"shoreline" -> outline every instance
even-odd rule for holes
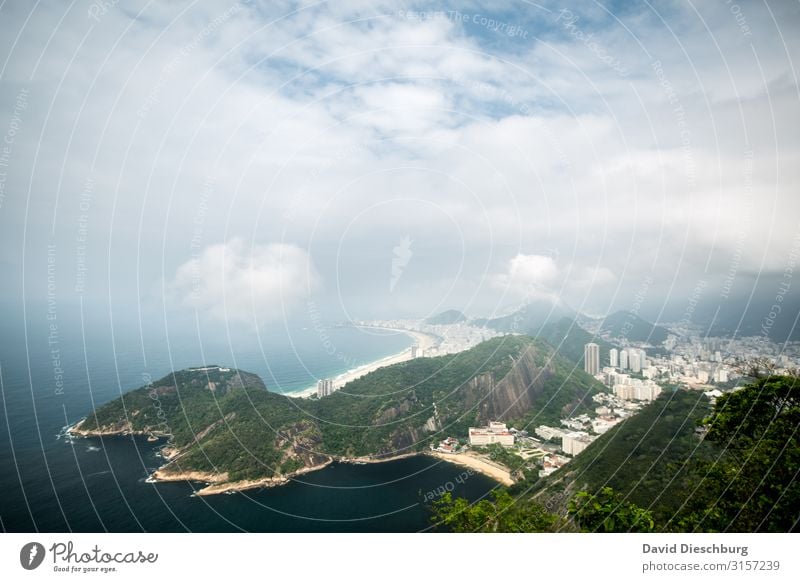
[[[411,345],[402,351],[356,367],[341,373],[332,378],[334,390],[339,390],[347,384],[381,368],[411,360]],[[442,340],[438,336],[413,330],[375,326],[353,326],[364,329],[376,329],[403,333],[415,340],[413,345],[417,345],[421,350],[426,350],[437,345]],[[282,395],[290,397],[308,398],[317,392],[317,387],[313,385],[296,392],[281,392]]]
[[[405,453],[399,455],[388,457],[335,457],[335,461],[346,464],[376,464],[390,462],[418,456],[423,453],[413,452]]]
[[[163,471],[180,451],[166,443],[162,449],[163,458],[167,461],[146,478],[146,482],[152,484],[172,482],[203,482],[205,486],[195,491],[193,495],[204,496],[245,491],[251,489],[275,487],[288,484],[298,476],[323,469],[335,463],[360,465],[385,463],[425,455],[447,462],[472,469],[506,486],[510,486],[515,483],[509,471],[479,456],[468,453],[447,454],[434,451],[410,452],[388,457],[345,457],[327,456],[327,460],[320,464],[299,469],[287,475],[266,477],[258,479],[234,481],[228,481],[228,473],[214,473],[190,470],[172,473]],[[149,433],[122,430],[110,431],[81,431],[79,427],[85,419],[82,419],[67,429],[66,433],[82,438],[95,438],[107,436],[148,436]]]
[[[467,467],[472,469],[506,486],[513,486],[515,482],[511,475],[510,471],[501,468],[495,464],[489,462],[481,457],[467,453],[458,453],[450,454],[433,451],[429,451],[428,454],[440,460]]]
[[[302,468],[287,475],[283,475],[279,477],[267,477],[259,479],[234,481],[230,482],[226,481],[211,482],[201,489],[194,493],[198,496],[205,496],[245,491],[250,489],[274,487],[284,485],[292,481],[295,477],[326,468],[334,462],[333,458],[329,458],[324,463],[317,465]]]

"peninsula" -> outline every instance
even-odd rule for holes
[[[163,465],[150,476],[151,481],[197,481],[207,484],[197,492],[202,495],[280,485],[301,474],[320,469],[333,462],[389,460],[405,455],[423,453],[449,434],[466,434],[468,428],[491,420],[518,421],[555,421],[591,406],[591,397],[601,389],[601,384],[558,355],[547,342],[525,336],[497,337],[461,353],[429,358],[418,358],[373,370],[322,399],[297,398],[270,392],[258,376],[239,370],[213,366],[183,370],[132,391],[96,409],[69,431],[74,435],[105,438],[114,435],[139,435],[166,440]],[[511,477],[477,465],[473,459],[472,466],[507,484]],[[450,457],[449,462],[465,462]]]

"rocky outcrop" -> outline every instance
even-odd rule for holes
[[[236,416],[236,412],[231,412],[223,417],[223,419],[216,421],[195,435],[195,442],[199,442],[215,429],[224,423],[228,423],[234,420]]]
[[[92,429],[84,429],[85,419],[72,426],[67,429],[67,433],[74,436],[89,437],[115,436],[120,435],[150,435],[150,431],[134,431],[130,422],[123,420],[113,423],[108,424]]]
[[[431,433],[440,431],[442,428],[441,424],[435,415],[428,418],[423,428],[424,431]]]
[[[398,429],[392,433],[389,439],[388,445],[382,448],[378,456],[391,456],[404,453],[413,448],[424,436],[423,432],[413,427],[404,427]]]
[[[521,353],[514,363],[510,371],[503,377],[498,379],[490,372],[476,376],[463,388],[467,406],[478,411],[478,421],[501,420],[508,421],[521,418],[527,414],[535,405],[544,388],[544,383],[555,373],[548,365],[540,366],[541,355],[536,346],[531,346]]]
[[[317,426],[311,420],[303,420],[285,427],[277,433],[274,445],[277,450],[283,451],[283,461],[292,460],[303,468],[311,468],[330,463],[330,457],[318,452],[322,444],[322,438]]]
[[[389,423],[399,417],[408,413],[418,401],[416,395],[413,391],[399,404],[385,409],[378,414],[373,424],[376,425],[381,425]]]

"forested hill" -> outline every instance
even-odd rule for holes
[[[594,441],[590,446],[562,469],[537,483],[537,497],[550,506],[566,510],[566,501],[579,491],[587,491],[594,494],[609,486],[632,502],[652,510],[659,522],[664,523],[676,512],[685,498],[685,460],[692,458],[707,458],[714,452],[700,437],[697,425],[712,411],[708,399],[702,392],[681,390],[663,394],[656,400]]]
[[[166,437],[177,452],[161,473],[195,471],[217,475],[219,480],[235,480],[282,476],[324,463],[329,457],[389,457],[422,449],[427,444],[448,435],[464,436],[468,426],[497,419],[524,424],[558,423],[558,419],[588,409],[592,397],[602,386],[555,352],[547,342],[523,336],[506,336],[490,340],[460,354],[418,359],[376,370],[324,399],[293,398],[269,392],[257,377],[242,371],[213,368],[178,371],[98,408],[77,428],[84,435],[134,433]]]
[[[643,319],[634,313],[627,311],[620,311],[607,316],[601,323],[601,332],[606,334],[615,339],[622,339],[634,342],[646,342],[652,345],[660,345],[666,340],[670,333],[668,329],[651,323]]]

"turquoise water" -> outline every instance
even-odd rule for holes
[[[288,330],[279,328],[258,334],[251,330],[223,333],[185,334],[140,334],[137,329],[83,329],[60,320],[55,344],[46,326],[6,327],[0,341],[0,371],[2,406],[0,425],[0,529],[8,531],[422,531],[430,526],[424,499],[426,494],[449,483],[457,484],[455,492],[474,500],[486,495],[496,484],[480,474],[458,479],[464,469],[423,456],[373,465],[336,465],[305,475],[286,486],[227,495],[192,497],[199,484],[186,483],[146,484],[145,477],[160,464],[156,444],[129,437],[66,440],[58,436],[64,426],[80,419],[94,407],[142,384],[143,374],[158,378],[174,370],[211,363],[235,367],[261,375],[270,390],[290,393],[314,384],[317,378],[333,376],[358,365],[401,351],[413,342],[405,334],[319,326]]]

